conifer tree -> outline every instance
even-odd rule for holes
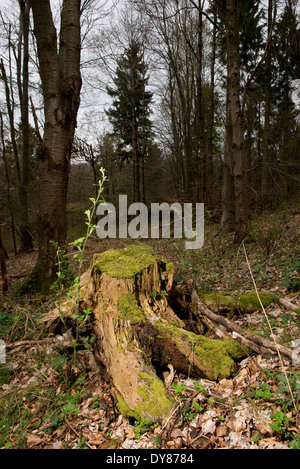
[[[133,167],[133,197],[134,201],[140,201],[143,194],[144,163],[147,156],[147,150],[151,144],[152,130],[151,131],[152,124],[149,118],[151,110],[152,93],[146,89],[149,78],[147,75],[147,65],[144,61],[142,47],[136,40],[132,40],[125,51],[124,56],[118,60],[116,72],[113,81],[114,87],[107,87],[108,94],[113,98],[112,105],[106,113],[113,127],[114,134],[119,138],[118,153],[121,159],[132,163]]]

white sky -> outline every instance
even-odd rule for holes
[[[109,80],[109,76],[104,76],[99,66],[98,68],[93,68],[83,68],[82,72],[83,80],[83,86],[81,95],[82,99],[78,117],[78,131],[79,135],[90,140],[93,135],[96,135],[108,128],[108,121],[103,110],[109,106],[109,96],[102,90],[95,88],[95,77],[98,75],[100,79]],[[0,0],[0,9],[2,13],[10,18],[14,21],[18,13],[18,4],[17,0]],[[100,19],[93,24],[92,32],[99,32],[110,23],[111,16]],[[300,79],[295,81],[296,88],[292,96],[298,108],[300,108]],[[51,0],[55,19],[59,23],[59,7],[62,0]],[[1,24],[0,33],[0,57],[4,57],[7,61],[3,46],[7,41],[3,36],[3,28]],[[0,108],[5,110],[5,101],[4,86],[2,81],[0,81]],[[111,6],[113,0],[98,0],[95,5],[102,5],[101,12],[106,7]],[[87,49],[83,49],[82,56],[83,62],[90,57],[90,51]],[[35,104],[38,110],[39,104],[37,95],[33,96]],[[119,0],[119,7],[122,6],[123,0]]]

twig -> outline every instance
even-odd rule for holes
[[[81,439],[81,435],[77,431],[67,420],[66,423],[67,425],[73,433],[80,439]],[[93,449],[91,445],[86,441],[85,440],[85,444],[91,449]]]
[[[25,346],[42,345],[52,343],[56,341],[56,339],[54,338],[44,338],[46,339],[38,340],[24,340],[8,344],[6,344],[6,348],[9,349],[13,349],[19,347]]]

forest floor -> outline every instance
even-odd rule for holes
[[[7,264],[10,286],[8,294],[0,297],[0,336],[6,345],[6,361],[0,365],[0,448],[69,449],[81,448],[104,449],[300,449],[300,398],[299,391],[300,364],[278,356],[267,359],[254,353],[239,364],[233,377],[217,382],[175,374],[170,390],[176,398],[175,410],[166,422],[155,422],[149,419],[130,421],[123,418],[118,411],[109,384],[104,381],[94,364],[92,350],[80,350],[76,362],[70,366],[69,348],[63,345],[63,337],[49,336],[45,330],[43,318],[53,307],[58,296],[55,292],[47,298],[37,294],[18,296],[18,289],[21,282],[34,266],[37,254],[33,252],[16,256],[11,253]],[[289,309],[275,301],[266,310],[267,318],[263,311],[235,316],[230,320],[267,338],[271,337],[270,324],[277,342],[288,347],[299,346],[300,332],[300,281],[299,276],[300,242],[300,204],[252,216],[245,248],[258,289],[270,291],[287,300],[299,309]],[[152,246],[158,255],[174,263],[179,284],[192,280],[200,292],[245,292],[254,290],[253,283],[243,248],[232,243],[232,237],[219,233],[218,228],[207,218],[205,229],[205,242],[201,251],[189,251],[184,248],[183,240],[142,240]],[[84,266],[87,270],[93,254],[139,242],[130,240],[94,240],[89,241]],[[76,275],[76,259],[71,266]]]

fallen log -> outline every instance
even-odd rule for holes
[[[287,357],[292,360],[292,350],[288,348],[264,338],[256,335],[244,330],[233,322],[222,316],[216,314],[209,310],[200,299],[194,287],[191,290],[191,298],[193,302],[196,306],[199,312],[210,319],[214,323],[221,325],[228,331],[234,333],[233,338],[239,340],[250,348],[254,351],[258,353],[267,353],[268,350],[274,353],[279,353]]]

